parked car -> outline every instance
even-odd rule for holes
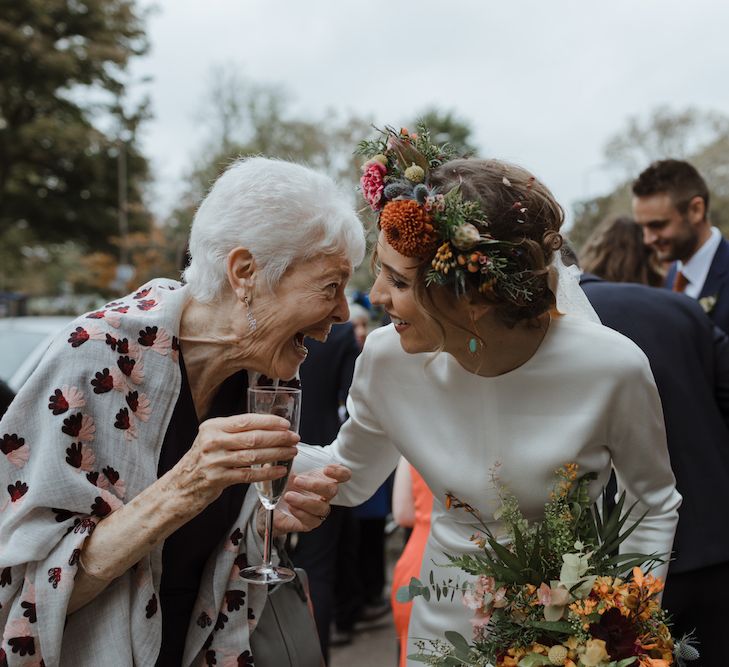
[[[0,378],[13,393],[17,393],[20,388],[35,369],[49,346],[53,338],[72,318],[68,317],[45,317],[27,316],[29,317],[0,318]]]

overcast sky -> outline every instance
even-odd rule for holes
[[[521,163],[545,181],[569,210],[575,200],[603,192],[615,177],[601,168],[603,144],[634,115],[644,117],[659,104],[729,112],[729,3],[713,0],[609,0],[541,0],[524,1],[458,0],[369,0],[365,2],[320,0],[156,0],[157,9],[147,22],[152,51],[134,67],[135,76],[152,75],[153,81],[145,87],[151,96],[155,118],[147,126],[143,141],[157,180],[155,209],[163,214],[175,200],[181,177],[204,140],[195,119],[212,65],[233,62],[249,79],[281,85],[290,90],[299,114],[317,116],[330,107],[370,117],[378,124],[402,125],[418,111],[432,105],[452,110],[471,123],[482,154]]]

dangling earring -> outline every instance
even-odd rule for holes
[[[256,330],[257,324],[256,320],[252,312],[248,296],[244,296],[243,302],[247,310],[247,317],[249,329],[252,332]]]

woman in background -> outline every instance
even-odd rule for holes
[[[639,283],[660,288],[664,282],[664,276],[653,249],[643,243],[643,230],[632,218],[621,216],[607,218],[598,225],[586,241],[580,254],[580,265],[582,270],[612,282],[628,282]]]

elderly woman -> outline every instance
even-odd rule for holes
[[[274,463],[293,459],[298,438],[287,421],[275,416],[245,414],[245,387],[260,377],[291,379],[306,356],[305,337],[325,340],[332,324],[349,318],[344,289],[353,266],[363,260],[364,233],[348,199],[329,178],[296,164],[257,158],[237,162],[219,178],[195,215],[190,240],[191,261],[183,284],[155,279],[131,295],[75,320],[57,339],[0,424],[0,625],[3,629],[0,665],[129,665],[252,664],[251,637],[266,602],[267,586],[247,586],[238,573],[249,562],[260,561],[256,494],[248,483],[284,477],[287,468]],[[323,475],[298,476],[284,495],[291,512],[274,520],[278,532],[309,530],[322,522],[339,482],[349,477],[345,468],[330,465]]]

